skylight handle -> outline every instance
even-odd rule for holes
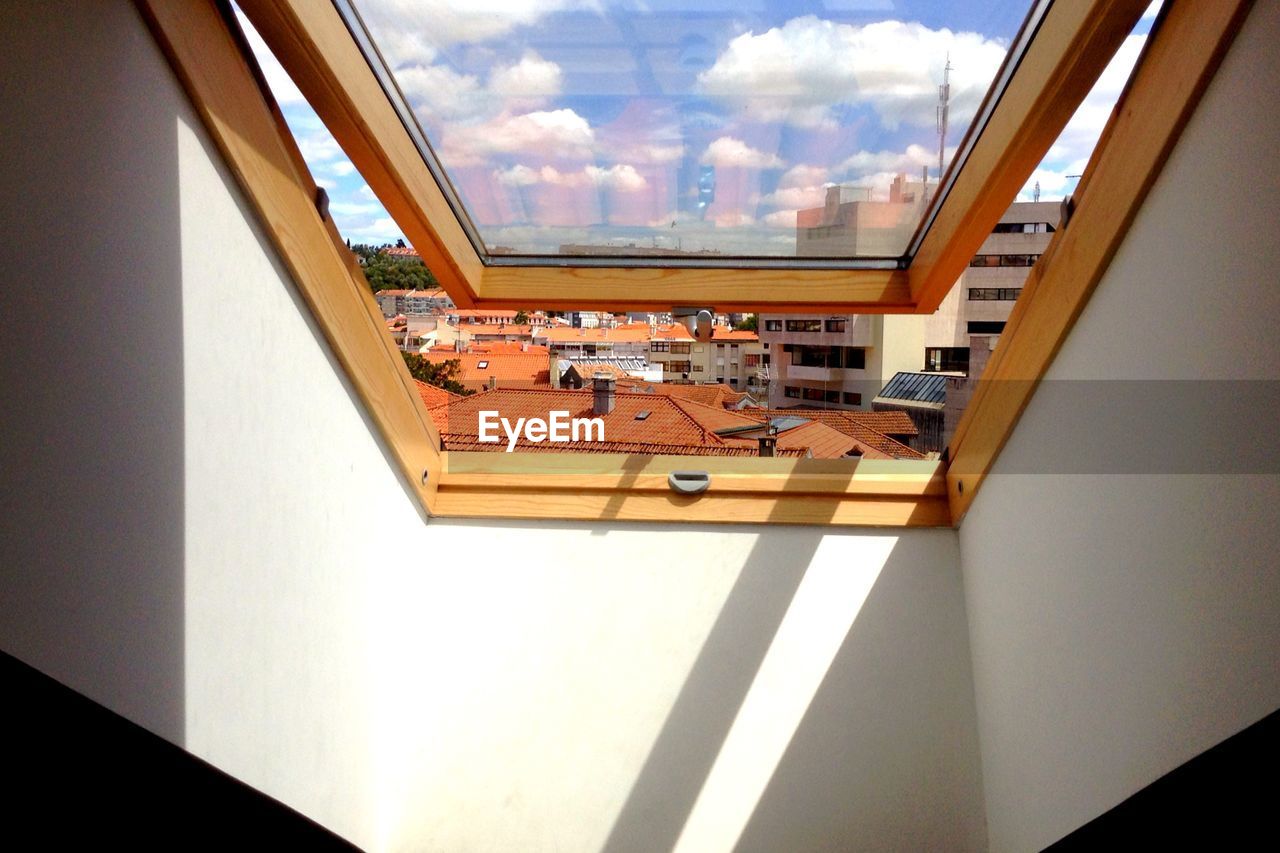
[[[714,309],[702,307],[674,306],[672,310],[672,316],[675,321],[684,325],[697,342],[706,342],[711,339],[715,313]]]
[[[690,495],[699,494],[707,490],[710,484],[710,474],[706,471],[673,471],[669,474],[668,481],[669,487],[676,492]]]

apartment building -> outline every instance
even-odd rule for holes
[[[771,347],[769,401],[774,407],[821,404],[832,407],[869,409],[880,390],[900,372],[968,372],[970,337],[999,335],[1033,263],[1042,254],[1058,225],[1061,207],[1059,202],[1013,203],[934,315],[761,315],[760,338]],[[818,239],[807,236],[809,229],[826,226],[797,226],[797,251],[833,254],[837,236],[856,245],[856,225],[877,220],[894,221],[892,210],[909,204],[858,200],[802,212],[797,223],[818,220],[831,209],[850,211],[836,219],[841,227]],[[921,193],[920,184],[912,184],[912,193]],[[872,215],[882,207],[891,211]]]
[[[711,373],[714,381],[726,384],[736,390],[750,390],[753,396],[762,397],[768,388],[768,347],[761,341],[757,332],[733,329],[727,326],[714,326],[709,349]]]
[[[417,316],[429,315],[437,311],[453,309],[453,302],[445,291],[438,288],[426,290],[415,290],[393,289],[380,291],[374,295],[385,317],[392,317],[398,314]]]

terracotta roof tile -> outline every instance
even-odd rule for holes
[[[883,458],[906,459],[924,459],[924,455],[863,422],[864,416],[868,414],[880,414],[838,410],[802,409],[743,409],[742,414],[762,420],[779,417],[801,417],[822,423],[854,439],[865,447],[872,449]]]
[[[455,359],[460,362],[459,381],[469,389],[478,390],[487,387],[490,377],[495,377],[500,386],[528,388],[550,388],[549,357],[545,352],[472,352],[458,353],[450,350],[440,351],[434,349],[420,355],[434,365]]]
[[[616,392],[614,411],[600,416],[604,424],[604,442],[537,443],[520,441],[517,447],[541,452],[579,450],[594,452],[614,452],[689,455],[758,455],[758,444],[755,437],[719,436],[715,431],[755,426],[763,420],[720,407],[668,396]],[[512,423],[518,418],[548,418],[551,411],[567,411],[569,418],[593,418],[593,391],[498,389],[432,408],[431,414],[442,432],[446,449],[504,449],[506,443],[478,443],[479,411],[495,411]],[[877,451],[836,430],[812,421],[779,434],[779,455],[839,458],[856,448],[875,458]]]
[[[441,405],[445,405],[462,400],[463,396],[418,380],[414,380],[421,398],[428,409]]]
[[[677,397],[711,405],[723,406],[736,404],[746,397],[745,393],[733,390],[730,386],[720,383],[696,384],[670,383],[646,383],[632,379],[628,385],[628,390],[640,393],[650,393],[658,395]]]
[[[748,330],[735,330],[722,326],[713,326],[712,342],[758,342],[759,338],[758,333]]]

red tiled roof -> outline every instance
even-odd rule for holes
[[[528,390],[500,388],[471,396],[449,406],[432,409],[432,415],[443,414],[437,420],[442,432],[452,435],[478,436],[478,411],[496,411],[509,420],[534,417],[546,419],[551,411],[567,411],[570,418],[591,418],[595,393],[589,390]],[[680,409],[645,395],[615,394],[615,410],[603,416],[606,440],[617,442],[637,442],[651,444],[691,446],[718,445],[722,443]],[[642,421],[635,418],[644,410],[650,414]]]
[[[484,309],[454,309],[451,313],[456,314],[460,319],[469,317],[474,318],[482,318],[507,320],[514,319],[519,312],[514,310]]]
[[[661,445],[645,442],[583,441],[552,444],[548,442],[534,443],[520,438],[515,445],[517,452],[563,452],[614,453],[656,455],[750,457],[758,456],[757,446],[741,446]],[[506,450],[506,439],[499,443],[482,443],[471,436],[443,435],[447,450],[502,452]],[[782,457],[804,457],[808,452],[804,449],[778,449],[775,455]]]
[[[632,379],[628,383],[626,390],[638,393],[649,393],[659,395],[676,397],[710,405],[723,407],[738,404],[747,394],[733,390],[730,386],[720,383],[694,384],[672,383],[647,383]]]
[[[855,412],[845,412],[845,415],[869,427],[887,435],[897,435],[914,436],[919,434],[918,428],[909,415],[903,411]]]
[[[761,421],[781,417],[800,417],[821,423],[852,438],[861,445],[872,449],[883,458],[906,459],[924,459],[924,455],[869,425],[868,422],[877,422],[899,427],[904,426],[896,420],[869,418],[864,422],[865,416],[882,414],[842,410],[792,409],[771,410],[765,409],[744,409],[741,413]],[[903,432],[898,434],[914,434],[915,428],[912,424],[912,433]],[[877,458],[865,452],[867,458]]]
[[[467,346],[467,351],[473,353],[521,353],[538,354],[545,360],[549,358],[549,350],[546,346],[533,344],[521,341],[496,341],[480,341],[474,342]]]
[[[652,339],[659,340],[668,340],[693,341],[694,339],[692,335],[684,325],[676,323],[666,325],[661,325],[656,328],[656,332]]]
[[[489,324],[475,324],[459,323],[455,328],[473,335],[509,335],[532,338],[533,327],[529,325]]]
[[[759,342],[759,337],[757,333],[749,330],[736,330],[722,326],[713,326],[712,342]]]
[[[408,247],[391,247],[382,250],[383,253],[394,257],[419,257],[417,252],[413,249]]]
[[[558,326],[549,326],[539,330],[537,338],[553,343],[597,342],[647,342],[649,338],[649,330],[647,324],[640,327],[635,324],[628,326],[611,329],[603,328],[577,328]]]
[[[462,400],[463,396],[418,380],[414,380],[421,398],[428,409],[441,405],[445,405]]]
[[[588,382],[598,373],[606,373],[616,380],[626,381],[634,378],[625,370],[615,364],[607,363],[583,363],[569,362],[575,371]]]
[[[448,350],[442,351],[433,349],[421,355],[429,362],[437,364],[456,359],[460,362],[459,380],[466,388],[478,390],[487,387],[490,377],[496,377],[499,387],[550,388],[549,357],[545,352],[471,352],[459,353]]]
[[[718,436],[715,431],[756,426],[761,420],[723,408],[666,396],[616,392],[614,411],[600,416],[604,424],[605,442],[538,443],[518,441],[519,448],[542,451],[585,450],[589,451],[689,455],[759,455],[756,437]],[[551,411],[567,411],[569,418],[593,418],[594,393],[589,390],[542,391],[499,388],[431,409],[431,415],[439,427],[447,449],[505,449],[505,440],[496,444],[478,442],[479,411],[495,411],[513,423],[518,418],[548,418]],[[821,424],[811,422],[781,433],[777,444],[781,455],[839,458],[862,445],[847,436]],[[874,448],[861,448],[874,457]],[[643,420],[637,418],[643,411],[648,413]]]

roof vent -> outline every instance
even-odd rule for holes
[[[639,412],[635,415],[635,420],[640,421],[646,420],[650,416],[651,412],[648,410],[644,410]]]

